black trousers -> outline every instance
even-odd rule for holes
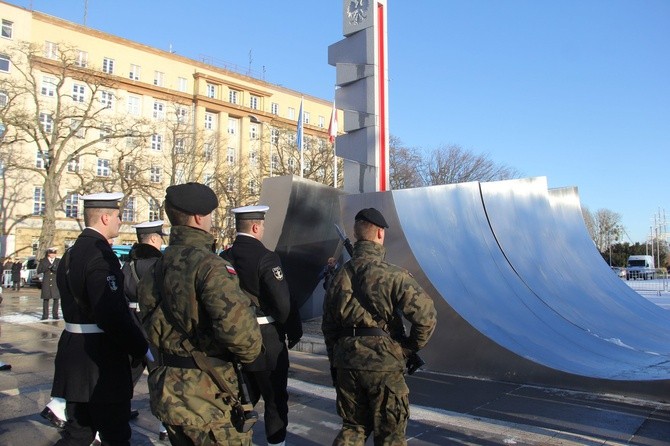
[[[259,393],[263,398],[265,411],[264,412],[264,420],[265,432],[268,443],[280,443],[285,440],[287,430],[288,418],[288,398],[287,385],[289,361],[288,356],[288,349],[284,348],[278,358],[275,370],[267,371],[253,371],[244,373],[251,378],[249,383],[254,405],[259,401]]]
[[[60,299],[47,299],[43,299],[43,310],[42,319],[48,319],[49,301],[53,300],[52,311],[52,315],[53,319],[59,319],[59,307],[60,307],[59,303]]]
[[[131,431],[129,423],[130,400],[119,403],[80,403],[66,402],[66,408],[67,422],[61,434],[61,438],[55,446],[89,446],[95,438],[95,433],[99,432],[101,440],[103,446],[130,446]]]

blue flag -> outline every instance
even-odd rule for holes
[[[301,98],[300,108],[299,110],[297,126],[296,141],[297,147],[299,151],[302,151],[303,145],[303,98]]]

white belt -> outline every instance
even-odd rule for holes
[[[261,317],[257,317],[258,324],[262,325],[272,323],[275,321],[273,317],[271,316],[265,316]]]
[[[102,329],[95,324],[78,324],[65,322],[65,330],[71,333],[82,334],[105,333]]]

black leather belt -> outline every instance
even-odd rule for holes
[[[390,336],[387,332],[380,328],[372,327],[352,327],[350,328],[345,328],[341,329],[340,333],[340,337],[347,337],[370,336]]]
[[[200,369],[197,365],[192,357],[185,357],[163,352],[159,352],[159,356],[158,361],[159,365],[178,368],[193,369]],[[219,357],[207,357],[212,367],[227,365],[231,362],[227,360]]]

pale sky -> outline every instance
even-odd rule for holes
[[[409,146],[430,149],[453,144],[519,170],[525,176],[547,176],[550,187],[578,186],[582,203],[592,211],[605,208],[621,214],[628,237],[624,241],[645,242],[658,209],[670,213],[668,183],[670,136],[670,0],[460,0],[387,0],[390,132]],[[89,0],[85,22],[90,27],[199,60],[202,56],[230,63],[270,82],[328,100],[334,97],[335,69],[327,64],[327,47],[342,39],[342,1],[320,0],[309,2],[281,2],[274,0],[215,1]],[[83,24],[85,0],[15,0],[8,2]]]

